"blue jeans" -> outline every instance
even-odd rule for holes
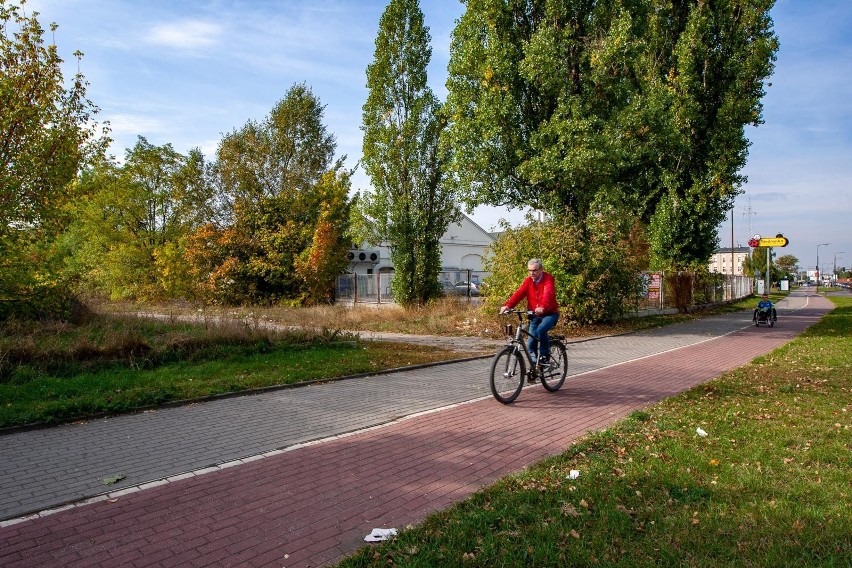
[[[549,357],[550,353],[550,341],[548,333],[556,324],[560,315],[556,313],[537,317],[533,317],[530,322],[529,331],[530,335],[527,345],[534,362],[536,359],[536,348],[540,342],[539,356],[544,357]]]

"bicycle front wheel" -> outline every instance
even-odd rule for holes
[[[525,371],[524,361],[517,349],[512,347],[506,347],[495,356],[491,364],[490,385],[493,396],[501,403],[508,404],[514,401],[520,393],[524,385]]]
[[[547,369],[542,369],[541,376],[543,387],[550,392],[556,392],[563,384],[567,374],[567,353],[564,344],[558,340],[551,340],[550,364]]]

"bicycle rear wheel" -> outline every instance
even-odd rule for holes
[[[495,355],[492,361],[490,379],[490,387],[493,395],[500,403],[509,404],[515,400],[523,388],[525,375],[525,365],[523,359],[517,349],[512,347],[507,347]]]
[[[542,369],[541,376],[543,387],[550,392],[556,392],[563,384],[567,374],[567,353],[564,344],[558,340],[551,340],[550,364],[547,369]]]

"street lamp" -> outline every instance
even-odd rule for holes
[[[834,258],[833,277],[835,286],[836,286],[837,280],[837,266],[836,259],[838,255],[842,255],[845,251],[839,251],[834,253]]]
[[[819,292],[819,288],[821,273],[820,275],[819,254],[819,247],[824,246],[828,246],[831,244],[829,243],[822,243],[817,245],[817,262],[816,266],[817,284],[817,295]]]

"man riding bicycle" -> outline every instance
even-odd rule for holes
[[[528,276],[500,310],[501,315],[511,309],[523,299],[527,299],[527,309],[535,314],[530,319],[528,348],[535,365],[536,361],[536,347],[539,347],[540,360],[537,362],[542,366],[549,365],[550,349],[550,341],[548,333],[557,323],[559,316],[559,308],[556,298],[555,281],[552,275],[543,271],[542,262],[538,257],[528,260]]]

